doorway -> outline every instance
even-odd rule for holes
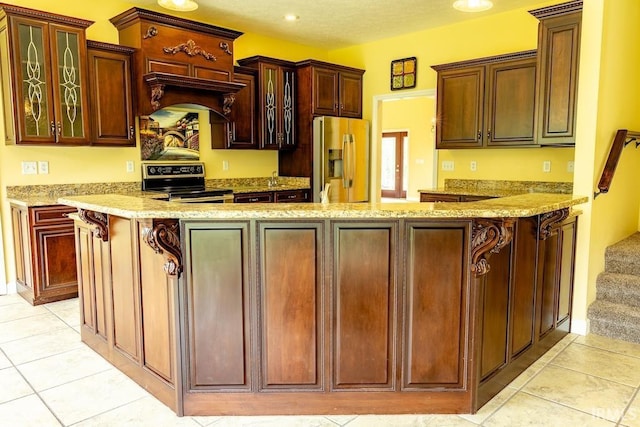
[[[408,147],[408,132],[385,132],[382,134],[381,157],[381,198],[392,198],[405,199],[407,194],[407,178],[408,156],[409,152]]]

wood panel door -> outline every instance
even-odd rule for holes
[[[352,73],[345,71],[341,71],[339,75],[339,104],[340,110],[339,114],[341,117],[362,118],[362,94],[363,76],[361,72],[356,73]]]
[[[234,82],[243,84],[246,86],[235,94],[235,101],[229,116],[229,131],[228,140],[225,148],[238,149],[258,149],[257,125],[256,121],[257,109],[257,89],[256,74],[255,70],[245,68],[236,68],[234,75]],[[216,144],[213,148],[222,148]],[[212,140],[212,145],[217,143]]]
[[[572,217],[563,223],[560,230],[561,236],[560,248],[561,254],[558,277],[559,282],[558,287],[556,323],[557,327],[571,319],[572,301],[574,278],[576,242],[577,232],[577,217]],[[570,329],[570,325],[568,324],[563,326],[568,332]]]
[[[530,145],[534,144],[536,81],[536,56],[525,59],[492,64],[487,67],[486,120],[485,129],[487,146],[499,146]]]
[[[75,239],[73,226],[69,224],[57,226],[43,226],[33,227],[34,248],[36,261],[34,274],[38,275],[38,288],[37,297],[53,298],[57,296],[77,294],[77,278],[75,254]]]
[[[13,238],[16,274],[16,279],[19,285],[33,289],[33,273],[31,259],[31,242],[29,228],[29,219],[27,210],[13,205],[11,207]]]
[[[322,270],[323,253],[321,247],[323,240],[323,227],[319,223],[288,225],[265,222],[261,222],[258,227],[259,233],[258,245],[260,278],[259,279],[261,329],[260,333],[261,351],[261,389],[320,389],[324,386],[323,359]]]
[[[135,124],[133,111],[134,99],[132,88],[132,58],[134,49],[117,45],[88,41],[87,46],[89,78],[89,99],[92,123],[91,130],[91,144],[98,145],[135,146],[136,142],[135,133]]]
[[[381,196],[385,198],[406,198],[407,176],[406,163],[408,163],[408,132],[386,132],[382,134],[382,149],[381,172]]]
[[[481,147],[483,143],[484,101],[485,66],[479,66],[438,72],[437,97],[436,149],[456,148],[468,148]]]
[[[250,336],[252,331],[250,324],[252,313],[250,302],[253,269],[248,266],[252,261],[249,252],[249,222],[227,223],[209,223],[187,222],[183,225],[182,233],[186,250],[185,254],[184,293],[186,312],[183,319],[191,333],[183,338],[186,346],[188,365],[187,390],[249,390],[251,386],[252,368],[250,359],[252,351]]]
[[[437,388],[462,389],[465,385],[465,360],[468,360],[469,349],[464,346],[467,340],[469,278],[467,266],[467,242],[469,230],[465,225],[452,223],[439,225],[409,222],[406,227],[405,250],[406,286],[404,298],[404,308],[402,382],[404,390]]]
[[[339,106],[339,73],[335,70],[316,67],[311,67],[312,71],[312,86],[311,90],[312,94],[312,114],[319,115],[338,116],[340,111]]]
[[[395,280],[398,259],[397,248],[397,223],[372,223],[368,225],[350,225],[346,223],[334,223],[332,230],[334,253],[332,277],[333,313],[332,335],[334,339],[333,348],[333,389],[392,389],[396,388],[395,379],[396,353],[394,349],[395,336],[396,290],[397,284]]]
[[[577,86],[582,14],[581,10],[559,16],[541,19],[538,38],[539,54],[537,117],[537,143],[545,145],[559,144],[568,145],[575,144],[575,128],[577,101]],[[583,4],[576,4],[575,9],[581,9]]]

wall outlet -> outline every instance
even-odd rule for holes
[[[229,170],[229,164],[228,160],[223,160],[222,163],[222,170],[225,171]]]
[[[574,172],[574,161],[568,161],[567,164],[567,172],[572,173]]]
[[[471,161],[470,164],[470,170],[475,172],[476,170],[477,172],[477,162],[475,161]]]
[[[454,169],[454,162],[452,161],[442,161],[442,167],[441,167],[443,171],[453,171]]]
[[[131,160],[127,161],[126,162],[126,172],[129,173],[133,173],[134,171],[134,161],[129,161]]]
[[[21,173],[25,175],[29,174],[37,174],[37,162],[35,161],[25,161],[21,162]]]
[[[542,171],[547,173],[551,171],[551,161],[543,161],[543,167]]]
[[[41,174],[48,174],[49,172],[49,166],[48,161],[38,161],[38,173]]]

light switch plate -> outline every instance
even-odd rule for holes
[[[445,171],[453,171],[454,169],[454,162],[452,161],[442,161],[442,170]]]
[[[550,172],[551,170],[551,161],[543,161],[543,172]]]
[[[37,162],[35,161],[24,161],[22,162],[21,163],[21,171],[23,175],[37,174]]]
[[[49,166],[48,161],[38,161],[38,173],[41,174],[48,174],[49,172]]]
[[[126,172],[129,173],[133,173],[134,171],[134,162],[132,161],[126,161]]]

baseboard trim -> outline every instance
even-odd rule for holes
[[[586,335],[589,333],[590,327],[590,321],[591,320],[588,319],[584,320],[572,320],[571,325],[571,332],[574,333],[581,335]]]

